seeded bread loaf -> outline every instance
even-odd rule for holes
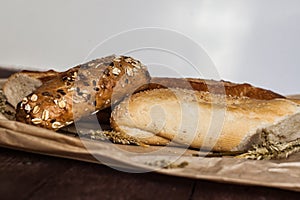
[[[27,71],[26,70],[12,74],[5,83],[3,87],[3,91],[5,95],[7,98],[8,103],[9,103],[15,108],[16,108],[18,103],[25,97],[30,94],[44,83],[52,79],[58,75],[60,73],[53,70],[45,71],[41,72],[35,71]]]
[[[58,75],[57,77],[46,82],[38,88],[31,94],[26,97],[17,105],[16,118],[19,121],[50,129],[56,130],[70,124],[79,119],[96,112],[120,101],[125,96],[134,92],[137,88],[141,88],[148,83],[150,79],[149,74],[145,66],[138,61],[130,57],[120,56],[121,57],[110,56],[101,59],[97,59],[78,66]]]
[[[137,139],[142,142],[153,145],[165,145],[172,141],[177,144],[186,145],[195,148],[203,148],[211,149],[215,151],[233,151],[231,150],[243,151],[249,149],[253,144],[257,144],[263,140],[255,140],[257,134],[270,127],[275,126],[282,126],[280,134],[277,138],[288,138],[284,133],[289,132],[289,136],[294,135],[291,139],[300,138],[300,133],[296,128],[292,131],[288,131],[288,124],[292,127],[296,127],[295,124],[300,124],[299,117],[295,118],[300,113],[300,106],[299,101],[297,102],[282,98],[278,98],[269,100],[259,100],[247,97],[234,97],[227,95],[214,94],[207,92],[182,89],[155,89],[137,93],[123,101],[112,111],[111,124],[115,131],[119,131]],[[280,123],[293,118],[299,121],[290,122]]]

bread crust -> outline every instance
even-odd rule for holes
[[[222,81],[208,80],[204,79],[188,78],[175,78],[157,77],[153,77],[149,85],[149,89],[170,88],[192,89],[198,91],[209,92],[213,94],[221,94],[230,96],[243,97],[248,97],[254,99],[268,100],[278,98],[285,98],[284,96],[276,93],[272,91],[256,87],[246,83],[239,84],[221,80]]]
[[[118,57],[114,56],[109,56],[104,58],[94,60],[71,69],[58,75],[57,77],[46,82],[38,88],[31,94],[26,97],[18,104],[16,118],[19,121],[30,124],[49,129],[56,130],[68,125],[81,118],[108,107],[112,104],[119,102],[125,96],[134,92],[139,87],[148,83],[150,79],[147,68],[138,61],[132,58],[123,56]]]

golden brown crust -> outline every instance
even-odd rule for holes
[[[149,85],[149,89],[164,88],[174,88],[191,89],[199,91],[209,92],[213,94],[225,94],[229,96],[234,96],[241,97],[243,96],[255,99],[268,100],[278,98],[286,98],[281,95],[271,91],[256,87],[246,83],[240,84],[233,83],[226,81],[218,81],[201,79],[189,78],[183,79],[185,78],[167,78],[153,77]]]
[[[19,121],[50,129],[56,130],[70,124],[79,119],[92,113],[108,107],[113,103],[119,102],[123,97],[134,92],[140,86],[148,83],[150,79],[148,72],[145,66],[138,61],[129,57],[122,56],[120,57],[111,56],[100,59],[97,59],[78,66],[60,74],[57,77],[46,82],[34,92],[26,97],[18,105],[16,118]]]
[[[230,151],[239,146],[238,150],[242,150],[250,142],[247,138],[255,134],[257,130],[267,127],[299,112],[300,108],[298,104],[286,99],[280,98],[269,100],[259,100],[246,97],[237,97],[212,94],[208,92],[179,89],[154,89],[138,93],[120,103],[114,110],[112,114],[112,125],[114,129],[121,131],[133,137],[137,137],[141,141],[153,141],[152,145],[156,145],[157,141],[150,137],[161,137],[170,141],[174,139],[175,142],[197,148],[203,147],[206,148],[212,147],[216,151]],[[209,140],[204,144],[205,138]]]

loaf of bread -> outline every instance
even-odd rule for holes
[[[189,78],[178,78],[156,77],[152,77],[150,82],[145,90],[150,90],[164,88],[178,88],[192,90],[207,92],[214,94],[225,95],[236,97],[248,97],[253,99],[257,99],[268,100],[278,98],[287,98],[272,91],[256,87],[246,83],[240,84],[234,83],[227,81],[219,81],[203,79]],[[109,120],[111,113],[111,109],[107,108],[98,112],[97,115],[99,122],[106,124],[110,124]]]
[[[140,141],[152,145],[166,145],[171,141],[177,144],[185,145],[194,148],[202,148],[217,151],[241,151],[248,150],[254,144],[260,142],[255,139],[262,131],[275,126],[274,130],[281,130],[282,135],[277,137],[283,137],[287,136],[282,130],[289,132],[287,125],[295,127],[300,121],[288,123],[288,119],[300,119],[293,116],[299,116],[300,108],[299,101],[294,101],[283,98],[277,98],[269,99],[268,94],[266,99],[258,99],[241,96],[235,96],[219,94],[213,94],[209,92],[181,89],[176,89],[153,89],[135,94],[121,102],[112,112],[111,123],[112,127],[116,130],[136,138]],[[292,127],[290,134],[295,138],[300,138],[300,132]],[[284,126],[282,129],[277,126]]]
[[[118,102],[127,95],[132,93],[139,88],[143,88],[143,86],[148,84],[150,77],[146,67],[137,60],[130,57],[120,56],[109,56],[101,59],[97,59],[81,65],[59,74],[55,77],[45,82],[32,93],[22,99],[17,106],[16,115],[16,120],[26,123],[49,129],[56,130],[68,125],[81,118],[96,112]]]

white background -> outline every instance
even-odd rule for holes
[[[168,1],[160,0],[153,1],[147,0],[61,0],[0,0],[0,64],[5,66],[16,65],[46,70],[50,68],[64,70],[83,61],[91,50],[98,44],[109,37],[120,32],[135,28],[150,27],[160,27],[175,30],[193,39],[204,48],[215,64],[222,79],[238,82],[247,82],[285,94],[300,93],[299,65],[300,61],[300,1],[296,0],[200,0],[191,1],[173,0]]]

